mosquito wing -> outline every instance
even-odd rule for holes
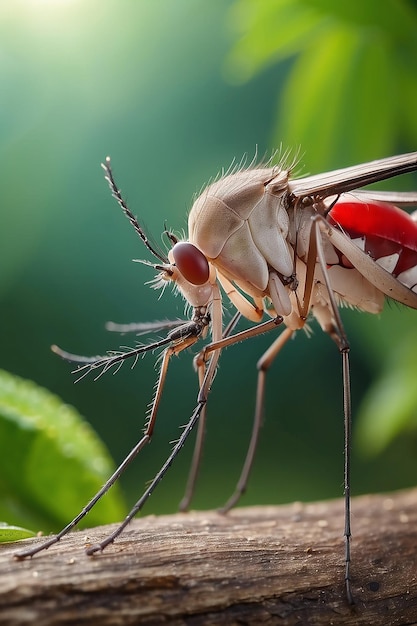
[[[390,157],[355,166],[344,168],[321,174],[295,179],[290,179],[288,183],[289,190],[296,198],[315,197],[322,199],[355,190],[369,184],[377,182],[399,175],[417,170],[417,151],[407,154]]]
[[[400,192],[388,191],[368,190],[364,190],[355,190],[354,193],[355,198],[365,202],[370,201],[377,201],[389,203],[402,207],[408,207],[417,206],[417,192]]]

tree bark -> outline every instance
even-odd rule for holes
[[[43,541],[38,538],[0,546],[0,623],[12,626],[34,623],[44,626],[68,624],[127,625],[133,624],[189,626],[212,625],[302,625],[306,624],[395,625],[417,623],[417,489],[388,495],[366,496],[353,499],[352,581],[355,605],[347,605],[344,592],[343,504],[341,500],[315,503],[239,508],[225,516],[213,511],[184,513],[158,517],[150,516],[135,520],[115,543],[102,553],[87,558],[83,550],[85,544],[101,540],[114,526],[101,527],[69,534],[53,547],[30,560],[14,561],[13,554],[34,542]]]

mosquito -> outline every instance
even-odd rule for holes
[[[313,176],[297,177],[294,173],[296,160],[290,163],[287,154],[276,166],[269,162],[258,166],[238,167],[208,185],[194,202],[188,218],[188,240],[180,240],[173,232],[165,231],[170,251],[166,253],[153,244],[125,202],[114,179],[109,157],[102,165],[111,193],[156,262],[141,261],[156,270],[155,287],[162,287],[171,282],[189,305],[190,319],[121,326],[113,324],[109,329],[142,333],[165,331],[165,337],[151,343],[139,342],[133,348],[107,352],[105,356],[84,357],[71,354],[55,346],[52,350],[65,359],[78,363],[77,374],[82,377],[92,372],[98,376],[146,353],[161,349],[160,371],[155,393],[143,435],[111,477],[75,518],[58,534],[16,555],[19,559],[30,557],[54,544],[75,527],[117,480],[129,464],[151,439],[171,357],[203,340],[207,342],[194,359],[200,385],[196,407],[167,459],[122,523],[100,543],[87,548],[87,554],[92,555],[112,543],[141,509],[177,456],[196,424],[198,428],[190,475],[181,508],[188,508],[193,492],[203,447],[207,400],[223,348],[267,332],[274,334],[283,327],[257,363],[258,374],[256,404],[251,437],[243,468],[234,493],[222,510],[229,510],[245,491],[255,454],[263,414],[266,373],[284,345],[312,316],[335,343],[342,360],[344,420],[345,590],[348,602],[353,603],[351,575],[350,451],[351,443],[351,408],[349,344],[338,308],[344,303],[375,315],[381,311],[387,297],[417,310],[417,215],[408,213],[400,207],[417,205],[417,193],[361,190],[366,185],[417,170],[417,151]],[[228,326],[224,322],[222,302],[226,295],[237,312]],[[242,317],[251,323],[246,329],[235,333],[236,322]]]

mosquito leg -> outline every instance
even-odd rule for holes
[[[199,419],[202,411],[206,403],[208,394],[213,380],[218,360],[221,351],[216,349],[209,363],[203,382],[201,386],[197,405],[193,413],[171,453],[148,487],[121,524],[117,527],[115,531],[98,544],[90,547],[86,551],[89,556],[98,551],[102,551],[108,545],[113,542],[141,509],[156,487],[165,475],[185,443],[193,428]]]
[[[196,442],[195,443],[192,460],[186,485],[184,495],[179,505],[179,510],[184,511],[188,510],[195,490],[195,487],[199,471],[201,465],[202,453],[204,445],[206,426],[206,405],[204,405],[201,412],[197,430]],[[203,366],[199,366],[199,372],[200,386],[202,383],[201,375],[200,373]]]
[[[166,320],[142,323],[132,323],[122,324],[109,321],[105,324],[106,330],[123,334],[128,333],[134,333],[137,335],[142,335],[153,332],[157,332],[163,330],[168,330],[179,327],[184,324],[184,320],[180,319],[174,320]]]
[[[325,281],[334,320],[334,325],[326,330],[336,344],[342,357],[344,427],[344,484],[345,518],[344,532],[345,542],[345,592],[349,604],[354,604],[351,586],[351,521],[350,490],[351,460],[351,424],[352,420],[351,407],[350,363],[349,356],[350,347],[348,342],[332,287],[323,251],[320,224],[326,222],[320,215],[313,219],[311,237],[317,247],[317,256]]]
[[[87,549],[87,554],[91,555],[102,550],[114,540],[120,534],[133,518],[142,508],[177,456],[198,420],[205,405],[214,377],[221,350],[215,348],[209,362],[198,394],[197,405],[193,413],[171,453],[153,480],[121,524],[117,527],[115,531],[100,543]],[[177,354],[197,341],[198,337],[190,337],[166,350],[163,360],[155,399],[153,403],[151,417],[147,429],[153,427],[154,413],[158,407],[166,374],[169,359],[173,354]],[[221,298],[218,289],[214,290],[212,305],[212,331],[214,339],[221,337],[222,327],[222,315]]]
[[[196,441],[194,449],[192,461],[185,490],[184,495],[179,505],[179,510],[184,511],[189,508],[194,492],[197,479],[200,467],[205,436],[206,416],[206,405],[201,413],[198,425]],[[201,387],[205,370],[204,352],[198,355],[195,359],[195,363],[198,370],[199,380]],[[223,337],[228,337],[233,331],[242,315],[238,311],[230,321],[223,333]]]
[[[351,528],[350,485],[351,451],[351,397],[349,353],[347,351],[342,352],[343,370],[344,406],[344,442],[344,487],[345,509],[345,527],[344,531],[345,541],[345,586],[347,599],[350,605],[354,603],[351,587],[351,576],[350,572],[351,558]]]
[[[206,346],[204,348],[201,352],[201,358],[206,359],[208,354],[214,351],[216,351],[235,344],[260,335],[272,330],[283,323],[283,319],[280,315],[264,322],[260,323],[253,327],[249,328],[227,337],[214,341]]]
[[[56,535],[34,547],[24,551],[16,553],[15,558],[19,560],[32,556],[48,548],[56,543],[76,526],[89,512],[95,505],[107,492],[123,473],[127,467],[143,448],[151,439],[153,433],[156,417],[165,380],[170,357],[175,353],[188,346],[191,342],[186,340],[183,344],[165,349],[163,358],[155,396],[152,406],[152,410],[143,436],[103,486],[72,521],[66,526]]]
[[[162,479],[172,464],[185,442],[199,418],[202,410],[204,406],[204,402],[199,402],[175,446],[167,459],[148,487],[121,524],[117,527],[115,531],[98,544],[92,546],[86,550],[87,554],[91,555],[98,551],[102,551],[105,547],[111,543],[121,534],[124,529],[141,509],[158,484]]]
[[[235,505],[246,490],[250,473],[253,463],[258,442],[260,429],[262,425],[264,404],[265,387],[266,373],[279,352],[293,334],[293,330],[286,328],[267,350],[257,363],[258,375],[255,412],[251,437],[250,442],[240,477],[233,494],[225,504],[219,511],[224,514],[231,509]]]
[[[219,353],[222,348],[232,345],[236,343],[264,333],[274,329],[283,322],[283,318],[279,316],[275,318],[259,324],[256,326],[245,330],[230,336],[225,336],[221,339],[213,342],[205,347],[198,356],[202,364],[206,363],[208,354],[214,351],[215,356]],[[208,393],[208,388],[211,383],[211,379],[206,371],[205,381],[200,388],[199,402],[202,398],[206,398]],[[197,458],[196,463],[200,463],[201,454],[203,439],[197,442],[198,447],[196,453]],[[190,480],[195,481],[198,465],[194,465],[194,461]],[[215,361],[209,360],[209,369],[213,368],[213,376],[218,357],[217,355]],[[183,500],[188,505],[191,497],[187,488],[186,494]],[[237,317],[235,323],[232,319],[229,332],[227,328],[224,334],[232,331],[237,321]],[[252,460],[247,472],[249,474],[255,450],[255,448],[252,453]],[[259,421],[261,421],[262,408],[259,413]],[[253,444],[256,449],[257,434]],[[259,427],[254,427],[254,431],[259,430]],[[261,397],[263,398],[263,392]]]
[[[140,451],[150,440],[150,436],[145,434],[99,491],[87,504],[74,519],[57,534],[45,541],[27,550],[22,551],[15,554],[14,558],[18,560],[23,560],[24,558],[31,557],[40,552],[47,549],[51,546],[60,541],[60,539],[72,530],[89,512],[93,508],[97,502],[111,487],[119,478],[130,463],[137,455]]]

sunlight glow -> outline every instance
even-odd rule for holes
[[[33,27],[37,30],[42,29],[42,24],[45,29],[49,28],[51,23],[61,19],[65,25],[67,18],[73,19],[69,16],[73,16],[75,11],[78,12],[82,5],[80,0],[15,0],[14,8],[16,17],[19,20],[29,19],[34,21]],[[0,19],[1,17],[1,2],[0,0]]]
[[[40,5],[44,6],[45,5],[64,5],[72,3],[77,0],[26,0],[28,3],[34,6]]]

